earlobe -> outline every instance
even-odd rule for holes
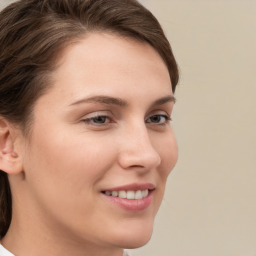
[[[22,171],[21,159],[19,154],[18,153],[15,149],[14,145],[15,145],[14,140],[15,136],[14,135],[14,129],[9,123],[9,122],[4,119],[0,119],[0,170],[1,170],[9,174],[16,174]]]

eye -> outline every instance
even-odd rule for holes
[[[146,121],[146,123],[157,124],[163,125],[169,122],[170,120],[171,122],[171,118],[167,115],[161,114],[155,114],[157,115],[153,115],[149,117]]]
[[[103,115],[99,115],[95,116],[81,120],[87,124],[99,126],[101,125],[105,125],[109,123],[110,123],[110,118],[108,116]]]

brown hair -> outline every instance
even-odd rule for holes
[[[49,75],[55,68],[57,59],[62,49],[74,40],[78,39],[91,31],[105,31],[132,38],[149,44],[157,51],[164,61],[169,71],[173,91],[174,93],[179,78],[177,65],[169,43],[165,36],[161,27],[155,17],[145,8],[135,0],[24,0],[20,0],[10,5],[0,13],[0,115],[10,121],[21,126],[26,132],[35,101],[50,87]],[[11,219],[11,194],[7,174],[0,170],[0,238],[5,235],[9,227]]]

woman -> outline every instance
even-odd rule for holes
[[[28,255],[119,256],[123,255],[123,248],[137,248],[147,243],[151,236],[154,218],[161,203],[167,178],[177,159],[177,148],[170,122],[172,109],[175,101],[173,95],[178,79],[177,65],[168,42],[159,24],[149,11],[133,0],[22,0],[12,4],[0,13],[0,183],[0,221],[1,251],[3,255],[30,256]]]

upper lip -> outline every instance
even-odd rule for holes
[[[156,186],[151,183],[145,183],[141,184],[137,183],[132,183],[134,184],[129,184],[115,187],[109,188],[102,191],[133,191],[144,190],[148,189],[149,190],[154,190]]]

